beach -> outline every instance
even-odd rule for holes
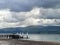
[[[52,42],[44,41],[35,41],[23,40],[11,39],[1,39],[0,41],[0,45],[60,45],[60,43],[56,42]]]

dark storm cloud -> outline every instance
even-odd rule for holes
[[[38,1],[39,1],[40,4],[40,0],[14,0],[10,1],[12,0],[0,0],[0,9],[7,8],[11,9],[13,11],[27,11],[31,10],[34,6],[37,6]]]
[[[0,0],[0,9],[8,8],[12,10],[10,11],[29,11],[34,7],[38,7],[51,8],[55,8],[60,7],[59,4],[60,4],[60,0]]]
[[[60,0],[41,0],[41,7],[48,8],[59,8],[60,6],[59,7],[60,3]]]

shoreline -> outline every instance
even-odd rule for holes
[[[8,45],[12,45],[13,42],[14,44],[15,45],[60,45],[60,43],[56,42],[52,42],[46,41],[33,41],[27,40],[23,40],[11,39],[0,39],[1,42],[5,42],[12,43]]]

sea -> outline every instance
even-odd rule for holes
[[[60,34],[29,34],[28,37],[30,38],[26,39],[22,39],[20,40],[24,40],[37,41],[46,41],[55,42],[59,42],[60,44]],[[16,45],[16,41],[0,41],[0,45]],[[19,45],[20,45],[20,44],[19,43]]]
[[[28,39],[24,39],[24,40],[28,40],[37,41],[47,41],[56,42],[60,42],[60,34],[29,34],[28,36],[29,38]]]

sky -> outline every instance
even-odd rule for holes
[[[0,0],[0,28],[4,28],[15,27],[24,27],[34,25],[47,26],[60,26],[60,0]]]

